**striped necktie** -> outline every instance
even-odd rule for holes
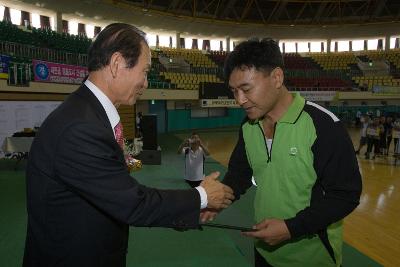
[[[124,142],[123,131],[123,127],[121,122],[117,122],[119,123],[114,127],[115,137],[117,142],[121,148],[123,151],[124,149]]]

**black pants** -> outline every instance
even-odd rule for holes
[[[254,266],[257,267],[274,267],[268,263],[256,249],[254,249],[254,260],[255,258]],[[343,267],[343,265],[340,266]]]
[[[194,188],[198,186],[199,186],[202,181],[203,180],[197,181],[193,181],[185,180],[185,182],[189,184],[192,188]]]
[[[259,252],[255,249],[254,250],[254,266],[257,267],[273,267],[273,266],[269,264]]]
[[[379,143],[380,145],[379,139],[371,138],[373,137],[368,137],[367,156],[365,157],[369,158],[370,154],[372,151],[372,147],[374,147],[374,156],[375,156],[380,153]]]

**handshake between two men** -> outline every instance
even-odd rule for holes
[[[225,185],[218,181],[219,172],[214,172],[205,177],[205,178],[200,185],[204,188],[207,193],[207,197],[208,201],[207,208],[202,210],[200,214],[200,219],[203,224],[208,221],[212,221],[222,209],[227,208],[231,204],[234,198],[233,190],[229,186]]]
[[[206,192],[207,196],[207,210],[220,210],[228,207],[232,202],[234,198],[233,190],[228,186],[223,184],[218,180],[219,172],[214,172],[205,177],[205,179],[201,182],[200,186],[202,186]]]

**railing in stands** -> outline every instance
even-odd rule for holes
[[[87,54],[81,54],[68,52],[54,49],[35,47],[35,46],[17,43],[4,41],[0,41],[0,54],[9,55],[15,57],[23,58],[30,61],[34,59],[59,63],[73,65],[87,66],[88,59]]]

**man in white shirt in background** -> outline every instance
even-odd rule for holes
[[[209,156],[209,152],[207,148],[202,142],[200,138],[196,133],[192,133],[191,137],[187,139],[179,146],[178,150],[178,154],[182,154],[185,155],[185,170],[184,174],[185,180],[192,188],[194,188],[200,185],[204,178],[204,164],[205,156]]]

